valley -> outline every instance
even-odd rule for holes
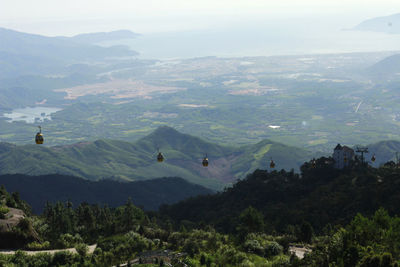
[[[31,144],[36,125],[22,122],[12,122],[4,115],[13,109],[30,106],[54,107],[62,109],[51,115],[52,120],[40,122],[47,137],[45,145],[61,145],[104,138],[131,141],[140,139],[161,125],[167,125],[185,133],[193,134],[214,142],[230,145],[241,145],[254,144],[264,139],[304,148],[313,152],[327,152],[338,142],[350,144],[367,144],[385,140],[400,140],[398,116],[400,109],[396,101],[399,97],[396,80],[397,69],[382,73],[384,60],[397,52],[378,52],[322,55],[231,58],[210,57],[174,60],[145,60],[134,58],[107,59],[100,62],[76,62],[60,72],[32,76],[21,69],[21,77],[3,80],[0,92],[7,101],[0,104],[3,115],[0,119],[0,141],[21,144]],[[17,100],[20,95],[33,95],[21,101]],[[382,82],[382,77],[392,77],[390,82]]]

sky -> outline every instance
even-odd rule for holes
[[[322,21],[342,27],[351,27],[366,19],[374,17],[400,13],[400,0],[394,0],[239,0],[67,0],[0,0],[0,26],[26,32],[52,36],[59,35],[64,35],[68,36],[84,32],[105,31],[120,29],[125,29],[144,34],[148,33],[218,29],[277,20],[304,19],[313,19]]]

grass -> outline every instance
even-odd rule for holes
[[[138,133],[144,133],[148,132],[147,133],[151,131],[153,129],[149,127],[146,128],[138,129],[125,130],[121,132],[123,132],[123,134],[128,135]]]
[[[261,159],[270,149],[272,145],[273,144],[268,144],[260,148],[258,152],[254,154],[254,157],[257,161]]]
[[[308,142],[309,145],[313,146],[320,145],[328,143],[328,140],[326,139],[316,139],[318,140],[313,140]]]
[[[226,128],[222,125],[211,125],[210,128],[210,130],[216,131],[214,130],[221,130]]]

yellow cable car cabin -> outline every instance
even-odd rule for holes
[[[271,169],[275,168],[275,162],[271,159],[270,163],[270,167]]]
[[[312,168],[316,168],[316,161],[314,158],[312,161]]]
[[[160,151],[157,156],[157,161],[159,162],[163,162],[164,161],[164,157]]]
[[[43,135],[41,131],[41,126],[38,126],[39,130],[39,131],[36,135],[35,140],[36,144],[42,144],[44,143],[44,139]]]
[[[203,167],[208,167],[209,163],[207,156],[205,158],[204,156],[202,163]]]

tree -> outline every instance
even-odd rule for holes
[[[82,258],[86,256],[89,248],[88,247],[87,245],[83,243],[80,243],[76,245],[75,248],[77,252]]]
[[[206,263],[206,258],[204,254],[202,254],[200,258],[200,263],[201,265],[205,265]]]
[[[307,243],[311,243],[312,238],[313,234],[313,229],[310,223],[305,221],[301,224],[300,231],[298,234],[298,238],[299,240]]]
[[[242,212],[239,217],[239,221],[240,221],[239,225],[237,229],[241,237],[243,238],[249,233],[254,233],[263,231],[264,227],[264,222],[262,213],[260,212],[256,209],[251,206],[250,206]]]

